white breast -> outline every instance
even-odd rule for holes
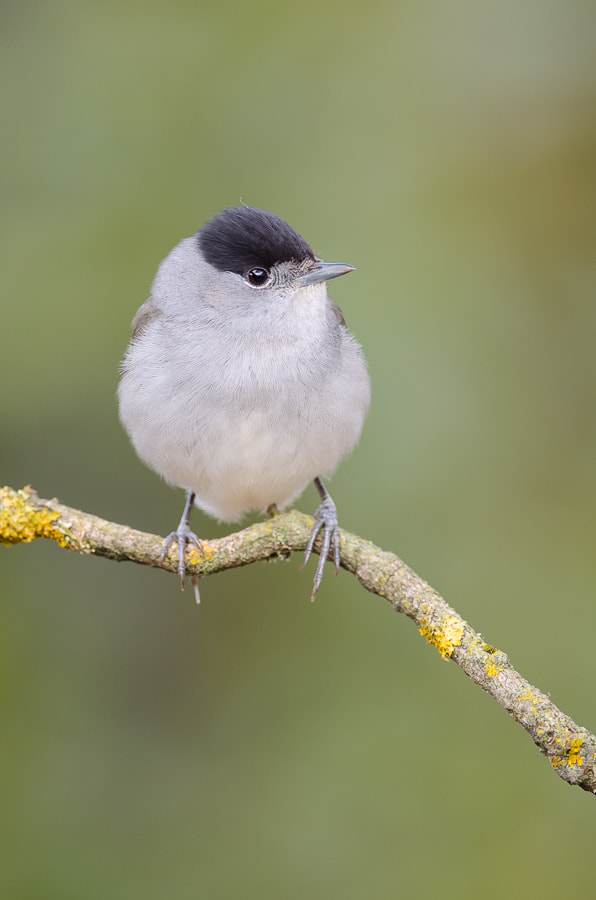
[[[292,320],[250,329],[210,315],[191,321],[174,323],[168,316],[156,316],[130,345],[119,390],[121,418],[141,459],[170,483],[196,492],[198,505],[217,518],[232,521],[252,509],[264,510],[273,502],[281,509],[291,502],[316,475],[330,476],[343,456],[351,451],[358,439],[368,407],[370,391],[368,374],[358,346],[345,327],[330,315],[326,291],[317,285],[312,291],[312,304],[287,305]]]

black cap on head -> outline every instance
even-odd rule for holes
[[[269,268],[276,263],[293,260],[316,259],[308,243],[283,220],[272,213],[261,209],[249,207],[232,207],[224,210],[208,222],[197,234],[199,246],[206,261],[219,270],[232,272],[243,275],[255,266]]]

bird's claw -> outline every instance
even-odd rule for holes
[[[160,556],[160,564],[165,561],[171,547],[176,543],[178,551],[178,563],[177,570],[180,577],[182,590],[185,590],[185,583],[186,567],[185,558],[187,547],[194,547],[202,554],[204,554],[204,549],[202,543],[196,534],[187,527],[179,526],[178,530],[171,533],[165,538]],[[196,575],[191,578],[197,601],[199,603]]]
[[[322,581],[325,563],[330,556],[330,551],[333,551],[332,556],[337,576],[340,565],[340,545],[339,526],[336,505],[328,494],[323,499],[314,516],[315,520],[306,548],[302,568],[304,568],[311,554],[316,539],[320,532],[324,529],[321,548],[317,568],[315,573],[313,590],[310,601],[314,601]]]

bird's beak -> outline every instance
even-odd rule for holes
[[[317,260],[309,271],[304,274],[297,277],[294,283],[301,287],[308,285],[327,281],[348,273],[354,270],[353,266],[347,264],[335,263],[327,263]]]

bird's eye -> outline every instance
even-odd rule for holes
[[[247,277],[248,281],[254,286],[262,286],[269,279],[269,273],[268,269],[260,267],[254,267],[248,272]]]

